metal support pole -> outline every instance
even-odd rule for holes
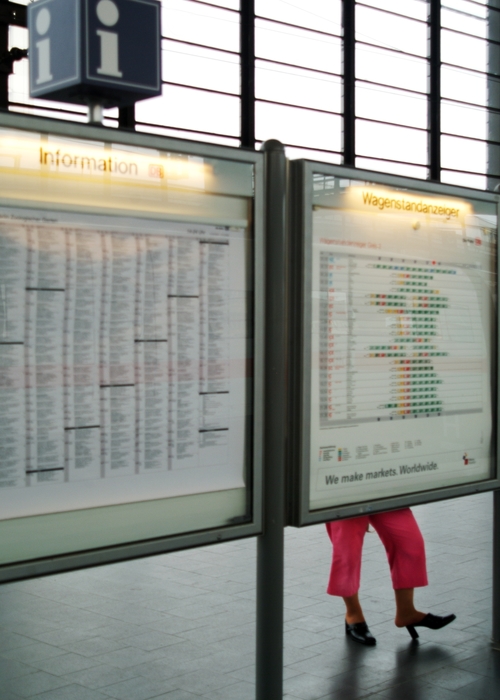
[[[102,125],[104,117],[104,111],[102,103],[98,102],[89,102],[88,107],[88,123],[95,125]]]
[[[130,106],[119,108],[119,128],[126,130],[135,130],[135,104]]]
[[[343,0],[343,14],[342,18],[343,28],[343,127],[343,161],[344,165],[355,166],[355,0]]]
[[[286,177],[286,162],[283,145],[274,139],[262,145],[266,155],[266,331],[265,350],[266,362],[265,385],[264,472],[263,512],[264,533],[257,539],[257,611],[256,678],[256,700],[282,700],[283,690],[283,625],[285,494],[285,446],[287,422],[286,365],[286,313],[287,307],[286,274],[287,249],[285,211]]]
[[[493,527],[493,621],[492,638],[493,648],[500,651],[500,491],[493,492],[494,504]]]
[[[240,0],[240,41],[241,63],[241,146],[245,148],[254,149],[255,145],[255,4],[254,0]]]
[[[9,39],[9,26],[14,25],[26,27],[26,6],[6,0],[0,0],[0,109],[8,110],[8,90],[9,76],[12,72],[12,60],[1,60],[7,58]]]
[[[493,40],[488,43],[488,72],[491,76],[487,81],[488,92],[488,189],[497,191],[496,189],[500,184],[500,88],[499,84],[500,70],[499,62],[500,58],[500,47],[498,43],[500,39],[500,0],[489,0],[488,7],[488,39]],[[493,565],[492,618],[492,644],[494,649],[500,651],[500,491],[494,491],[493,496],[493,551],[492,561]],[[497,434],[497,469],[500,469],[498,444],[499,438]]]
[[[429,180],[439,182],[441,177],[441,0],[430,0],[429,23],[429,89],[428,112],[429,146]]]
[[[4,0],[0,0],[0,58],[2,58],[7,54],[9,46],[9,28],[10,22],[9,3]],[[8,85],[11,68],[6,61],[0,65],[0,109],[8,110]]]

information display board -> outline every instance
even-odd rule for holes
[[[0,118],[0,580],[29,569],[27,562],[87,550],[120,547],[109,558],[125,557],[123,546],[149,540],[147,552],[181,546],[175,537],[198,532],[187,544],[255,533],[259,531],[258,470],[260,449],[262,296],[254,275],[262,266],[262,156],[228,149],[115,132],[24,119],[23,128],[13,128],[10,116]],[[47,528],[48,539],[36,535]]]
[[[300,278],[300,300],[303,316],[294,329],[300,372],[295,385],[295,418],[300,438],[294,446],[296,492],[294,522],[301,524],[396,507],[495,487],[496,482],[497,246],[497,197],[489,194],[303,162],[296,164],[297,197],[303,208],[296,236],[295,269]]]

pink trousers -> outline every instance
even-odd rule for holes
[[[333,546],[333,553],[330,577],[327,589],[327,594],[348,597],[358,592],[360,583],[362,547],[368,524],[372,525],[378,534],[386,550],[394,589],[414,588],[428,585],[424,541],[417,523],[410,509],[406,508],[400,510],[336,521],[326,523],[326,527]]]

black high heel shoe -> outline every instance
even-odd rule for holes
[[[371,633],[366,623],[367,622],[362,622],[351,624],[349,624],[346,620],[345,625],[346,635],[351,637],[352,639],[361,644],[369,646],[373,646],[376,644],[376,640]]]
[[[456,619],[456,614],[451,614],[444,616],[439,616],[429,613],[419,622],[406,627],[412,638],[414,641],[420,637],[414,627],[424,627],[435,630],[440,629],[444,627]]]

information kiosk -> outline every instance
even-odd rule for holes
[[[497,195],[304,161],[294,163],[294,224],[292,267],[295,283],[291,285],[292,412],[290,461],[294,470],[291,507],[293,524],[300,525],[384,510],[498,488],[496,449],[497,421]]]
[[[0,116],[0,581],[118,560],[259,533],[261,529],[263,282],[263,154],[228,148],[7,114]]]

